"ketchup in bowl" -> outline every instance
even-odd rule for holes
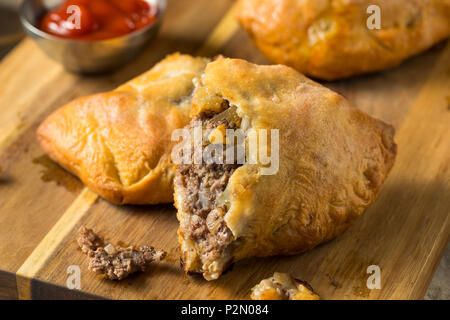
[[[157,18],[157,9],[144,0],[67,0],[60,7],[46,14],[38,27],[43,31],[59,37],[76,40],[91,41],[108,39],[124,35],[143,28],[155,22]]]

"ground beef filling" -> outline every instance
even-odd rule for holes
[[[158,262],[164,259],[167,253],[162,250],[158,250],[150,246],[143,246],[136,248],[133,246],[126,247],[116,246],[108,243],[105,247],[104,239],[91,230],[83,226],[78,231],[77,241],[82,251],[88,255],[89,259],[89,271],[105,275],[108,279],[115,280],[121,280],[133,273],[146,270],[152,262]]]
[[[226,247],[233,241],[233,237],[232,233],[226,225],[223,219],[228,209],[223,205],[219,205],[218,201],[227,186],[230,177],[241,164],[225,164],[225,158],[222,164],[198,164],[180,165],[177,170],[177,181],[178,185],[184,192],[183,211],[189,213],[182,228],[183,233],[185,238],[195,241],[197,246],[197,250],[203,262],[212,261],[221,257]],[[209,129],[215,128],[224,123],[227,129],[234,129],[238,126],[225,120],[218,121],[213,121],[212,117],[204,117],[195,121],[202,120],[204,128]],[[209,132],[205,132],[205,137],[208,133]]]

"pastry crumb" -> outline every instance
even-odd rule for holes
[[[288,274],[275,272],[273,276],[263,280],[252,289],[251,298],[253,300],[320,300],[320,297],[316,294],[311,286],[307,282],[293,278]]]

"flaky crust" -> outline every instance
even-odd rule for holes
[[[332,80],[369,72],[387,69],[397,65],[407,58],[422,51],[450,35],[450,0],[239,0],[238,17],[242,25],[248,32],[259,49],[272,61],[292,66],[303,73],[321,79]],[[381,30],[368,30],[366,22],[370,14],[365,12],[370,5],[378,5],[381,9]]]
[[[393,127],[373,118],[350,106],[342,96],[308,79],[289,67],[279,65],[271,66],[258,66],[242,60],[221,58],[208,64],[193,99],[193,116],[206,112],[223,110],[224,105],[217,102],[225,98],[231,106],[236,106],[238,114],[251,129],[279,129],[279,171],[273,175],[261,175],[262,164],[245,164],[237,169],[231,177],[224,193],[224,203],[229,203],[229,209],[225,216],[225,220],[236,241],[230,245],[226,255],[208,265],[201,265],[191,244],[179,231],[181,248],[186,271],[202,272],[207,279],[217,278],[230,262],[253,256],[288,255],[300,253],[339,236],[373,202],[394,162],[396,151]],[[175,186],[175,203],[178,209],[178,220],[184,221],[183,215],[188,214],[180,210],[183,194]]]
[[[94,95],[75,100],[51,114],[39,127],[37,134],[41,148],[53,159],[80,178],[83,182],[106,199],[117,204],[153,204],[173,201],[173,165],[170,160],[170,152],[172,147],[171,134],[174,129],[182,127],[188,123],[193,89],[193,79],[201,74],[209,59],[195,58],[185,55],[173,54],[156,65],[150,70],[111,92]]]

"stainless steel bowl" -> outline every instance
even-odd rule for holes
[[[166,7],[166,0],[145,0],[152,5],[156,5],[158,9],[158,13],[157,20],[152,24],[144,28],[120,37],[96,41],[80,41],[60,38],[47,33],[41,30],[37,27],[40,21],[47,12],[55,8],[61,4],[64,0],[24,0],[20,9],[20,18],[26,32],[39,46],[48,56],[61,63],[68,71],[85,74],[99,73],[112,70],[128,62],[156,35],[161,23]]]

